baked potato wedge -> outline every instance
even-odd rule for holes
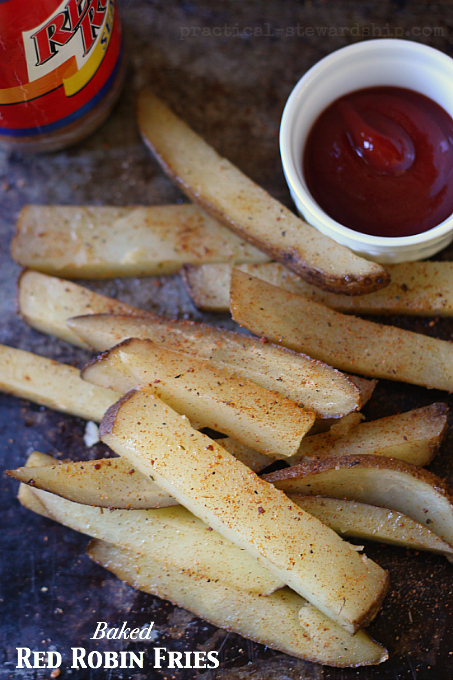
[[[270,343],[263,343],[252,337],[230,331],[191,322],[157,320],[147,317],[143,319],[105,315],[92,315],[70,319],[67,324],[89,344],[106,347],[111,347],[130,337],[151,340],[158,345],[190,355],[219,368],[237,373],[263,387],[279,393],[305,408],[314,412],[318,418],[338,418],[359,408],[362,402],[360,389],[347,377],[323,363],[312,360],[305,355],[285,350]],[[365,390],[370,385],[367,380]]]
[[[177,185],[188,197],[242,237],[310,282],[328,290],[350,294],[363,294],[382,287],[391,281],[387,271],[380,265],[364,260],[322,234],[302,220],[253,182],[231,163],[221,156],[168,108],[165,103],[146,89],[139,94],[137,112],[139,125],[144,141],[164,170]]]
[[[179,505],[176,500],[147,477],[131,466],[127,459],[119,457],[84,461],[60,461],[46,454],[35,451],[29,457],[25,466],[13,470],[9,470],[5,473],[20,482],[62,497],[74,502],[99,507],[121,509],[147,509]],[[223,438],[221,442],[223,447],[249,467],[261,469],[269,465],[269,458],[243,446],[228,438]]]
[[[105,412],[121,395],[110,390],[87,383],[80,376],[80,372],[74,367],[22,350],[0,344],[0,390],[62,412],[71,414],[89,420],[100,422]]]
[[[373,640],[362,630],[352,637],[345,631],[288,588],[283,588],[265,598],[233,588],[225,583],[207,579],[186,571],[182,572],[163,566],[155,561],[100,541],[93,541],[88,548],[88,555],[96,562],[133,587],[168,600],[191,611],[214,625],[225,628],[254,641],[296,657],[331,666],[344,667],[378,664],[386,660],[388,655],[385,649]]]
[[[399,512],[385,508],[343,499],[335,499],[316,496],[304,496],[297,494],[289,494],[291,500],[345,538],[349,537],[386,543],[399,547],[416,550],[426,551],[443,555],[451,561],[453,557],[453,547],[438,536],[426,526]]]
[[[288,462],[292,465],[306,457],[320,459],[325,456],[363,454],[384,456],[404,460],[414,465],[425,466],[430,463],[441,443],[446,429],[448,407],[443,403],[439,402],[403,413],[367,422],[361,422],[345,434],[334,425],[328,432],[305,437],[298,451]]]
[[[35,451],[29,458],[25,467],[7,471],[8,475],[25,484],[55,494],[79,504],[120,509],[147,509],[177,505],[177,501],[159,488],[155,483],[137,470],[132,469],[126,458],[104,459],[96,461],[65,462],[58,464],[55,458]],[[340,535],[388,543],[398,546],[442,554],[451,559],[453,555],[453,548],[426,527],[403,514],[389,509],[352,501],[294,494],[289,494],[290,499]],[[35,496],[37,502],[44,508],[41,513],[47,516],[44,506]]]
[[[78,504],[41,490],[27,487],[43,506],[47,517],[84,534],[107,541],[121,547],[132,550],[177,570],[188,571],[214,580],[218,579],[239,589],[263,595],[268,595],[284,585],[283,581],[271,573],[256,560],[217,533],[181,506],[144,510],[113,510],[106,512],[101,508]]]
[[[20,212],[11,249],[12,257],[22,266],[67,278],[112,278],[122,276],[164,275],[178,273],[183,263],[261,262],[268,259],[262,252],[243,240],[195,205],[177,205],[120,207],[108,206],[27,205]]]
[[[79,504],[112,509],[147,509],[177,505],[179,503],[140,472],[131,467],[126,458],[119,458],[60,463],[54,458],[35,451],[28,459],[25,467],[5,471],[9,476],[32,488],[47,491]],[[400,512],[353,501],[296,494],[288,494],[291,500],[341,536],[358,538],[387,543],[402,547],[442,554],[451,559],[453,555],[453,548],[426,527]],[[49,516],[43,504],[35,494],[36,502],[43,507],[42,515]]]
[[[264,476],[263,479],[289,494],[315,495],[356,501],[386,508],[400,512],[422,524],[453,547],[453,503],[450,489],[441,479],[424,469],[399,460],[376,456],[355,455],[331,456],[320,460],[307,460],[297,465]]]
[[[316,420],[314,413],[305,411],[292,401],[260,386],[250,380],[188,354],[167,349],[148,340],[129,339],[95,358],[81,372],[83,379],[102,387],[124,393],[136,387],[145,386],[181,415],[185,415],[201,427],[207,427],[232,437],[240,443],[253,448],[262,453],[286,457],[292,456],[298,451],[302,439]]]
[[[160,345],[188,353],[240,374],[269,389],[277,391],[304,407],[315,412],[318,418],[338,418],[359,408],[371,395],[376,382],[346,377],[334,369],[305,355],[288,351],[270,344],[265,345],[251,337],[198,323],[183,321],[171,321],[93,292],[75,283],[36,272],[26,270],[20,278],[18,296],[20,310],[25,320],[40,331],[54,335],[79,346],[103,351],[130,337],[150,339]],[[86,315],[82,318],[67,319]]]
[[[79,504],[105,508],[126,509],[149,509],[178,505],[177,501],[163,491],[151,480],[132,467],[125,458],[117,458],[82,461],[60,462],[49,456],[34,451],[35,458],[31,467],[29,458],[26,466],[7,471],[8,475],[24,484],[29,484],[32,488],[43,490]]]
[[[21,275],[18,282],[18,304],[20,314],[29,325],[43,333],[55,336],[71,344],[87,349],[93,349],[81,337],[73,332],[66,322],[69,317],[76,315],[103,314],[122,314],[130,316],[146,316],[147,312],[133,307],[122,302],[94,292],[70,281],[31,270],[24,270]]]
[[[231,293],[231,309],[233,317],[239,324],[258,335],[264,336],[270,341],[298,352],[304,352],[339,369],[375,378],[384,378],[453,392],[453,343],[336,312],[320,304],[289,292],[236,269],[232,272]]]
[[[379,664],[388,658],[387,650],[375,642],[361,629],[353,637],[306,601],[288,588],[280,588],[266,597],[259,594],[204,575],[191,569],[189,564],[180,569],[158,561],[151,555],[145,555],[99,540],[90,541],[87,552],[91,559],[112,572],[119,578],[133,587],[169,600],[181,607],[186,608],[215,625],[232,630],[248,638],[297,657],[328,665],[342,667]],[[19,499],[23,506],[47,518],[52,519],[44,506],[30,487],[20,484]],[[282,625],[275,626],[275,621],[281,621]]]
[[[448,317],[453,315],[453,262],[410,262],[385,266],[391,277],[389,285],[375,292],[363,295],[352,296],[327,292],[316,286],[311,285],[280,263],[208,264],[195,265],[191,264],[184,265],[181,272],[189,294],[197,307],[206,311],[224,312],[229,310],[231,274],[234,267],[274,285],[344,313],[369,314],[389,314],[425,316],[443,316]]]
[[[258,477],[213,440],[191,428],[187,419],[179,415],[149,390],[141,389],[126,394],[105,416],[100,428],[100,438],[117,453],[125,457],[144,474],[151,476],[157,484],[210,526],[263,563],[270,571],[351,633],[370,621],[377,613],[387,587],[387,573],[373,562],[365,559],[329,529],[289,501],[282,493]]]

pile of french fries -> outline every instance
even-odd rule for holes
[[[425,469],[439,448],[446,427],[447,407],[441,403],[367,423],[359,411],[370,398],[378,377],[453,391],[453,346],[449,343],[353,317],[352,313],[452,314],[453,270],[448,262],[399,265],[386,269],[361,259],[318,233],[268,195],[213,150],[152,94],[143,92],[137,114],[144,139],[164,169],[191,199],[201,205],[124,208],[28,206],[20,213],[12,255],[24,268],[17,293],[21,315],[32,327],[99,354],[81,371],[19,349],[0,346],[0,389],[48,407],[100,423],[99,436],[119,457],[86,462],[61,462],[38,451],[10,475],[20,482],[19,501],[32,511],[93,537],[88,556],[133,586],[167,599],[215,624],[292,655],[323,664],[348,668],[387,660],[387,651],[363,630],[377,614],[388,587],[388,574],[344,537],[379,541],[453,557],[453,504],[448,486]],[[90,291],[66,278],[159,275],[180,272],[201,309],[231,310],[233,319],[258,337],[192,322],[172,321]],[[275,460],[285,460],[285,470],[259,475]],[[215,440],[203,432],[204,427],[220,434]]]

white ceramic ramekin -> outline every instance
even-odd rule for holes
[[[423,259],[431,256],[447,246],[453,239],[453,215],[435,227],[423,233],[405,237],[380,237],[359,233],[340,224],[327,215],[314,200],[308,190],[303,176],[302,161],[306,139],[314,123],[322,112],[335,100],[352,91],[375,86],[394,86],[412,89],[434,100],[453,117],[453,60],[437,50],[415,42],[393,39],[379,39],[366,41],[345,47],[324,58],[308,71],[297,84],[288,100],[283,114],[280,131],[280,148],[284,173],[293,199],[300,214],[318,230],[362,256],[384,264]]]

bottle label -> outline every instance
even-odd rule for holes
[[[17,21],[13,11],[18,9],[18,0],[8,0],[0,4],[0,35],[3,51],[0,55],[0,135],[15,137],[31,137],[54,131],[73,123],[92,109],[106,96],[112,85],[119,69],[121,54],[121,31],[114,0],[64,0],[56,6],[49,0],[42,3],[40,12],[36,10],[36,3],[20,0],[21,8],[20,17]],[[30,5],[28,22],[26,18],[27,11],[24,5]],[[46,5],[47,13],[43,16],[42,5]]]

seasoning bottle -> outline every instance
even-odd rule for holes
[[[119,95],[122,82],[122,39],[119,15],[115,0],[10,0],[3,0],[0,4],[0,147],[35,152],[53,151],[75,143],[87,136],[106,119]]]

